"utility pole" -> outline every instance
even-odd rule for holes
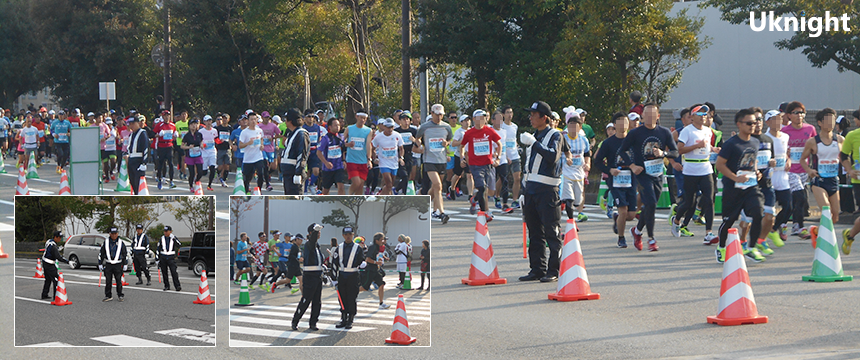
[[[170,33],[170,21],[169,0],[163,0],[164,14],[164,25],[163,29],[164,43],[164,57],[163,64],[164,62],[163,71],[164,85],[163,92],[165,110],[166,109],[170,110],[172,116],[174,115],[173,110],[171,94],[171,51],[170,44],[171,40]],[[160,114],[156,114],[158,117]]]
[[[408,52],[411,42],[412,31],[411,30],[411,5],[410,0],[402,0],[402,27],[401,31],[402,41],[402,48],[401,52],[402,60],[402,102],[401,109],[406,110],[411,110],[412,103],[411,74],[410,58]]]

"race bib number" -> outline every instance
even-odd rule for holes
[[[613,176],[613,187],[618,188],[630,188],[632,185],[632,178],[630,170],[621,170],[618,175]]]
[[[162,139],[165,140],[173,140],[173,131],[167,130],[163,130],[161,133]]]
[[[262,141],[258,138],[255,138],[253,141],[253,146],[258,147],[260,146],[261,142]]]
[[[737,175],[739,176],[743,175],[747,175],[747,181],[742,183],[736,183],[735,186],[738,189],[746,189],[752,186],[757,185],[757,177],[755,171],[738,171]]]
[[[505,140],[505,147],[508,149],[513,149],[516,145],[515,139],[511,138]]]
[[[68,136],[65,134],[61,134],[63,133],[59,134],[58,135],[57,140],[63,142],[68,141]]]
[[[205,140],[203,143],[203,148],[206,149],[210,149],[214,148],[214,141],[212,140]]]
[[[803,147],[791,147],[790,150],[790,158],[793,163],[798,163],[800,162],[803,150]]]
[[[105,149],[108,150],[115,150],[116,142],[115,138],[110,138],[105,141]]]
[[[201,156],[202,151],[201,150],[199,147],[193,147],[189,149],[189,157],[197,157]]]
[[[365,143],[366,139],[361,137],[351,137],[350,140],[354,143],[353,150],[358,150],[356,151],[364,150],[365,148]]]
[[[131,138],[130,136],[123,139],[123,145],[126,149],[128,147],[130,143]]]
[[[341,158],[342,156],[342,151],[340,146],[338,145],[330,145],[332,146],[328,146],[327,157],[329,159],[334,159]]]
[[[645,172],[650,176],[655,177],[659,176],[663,174],[663,159],[655,159],[653,160],[648,160],[644,162],[645,168]]]
[[[272,145],[271,144],[271,139],[267,137],[263,139],[263,145],[266,146]]]
[[[412,145],[412,140],[411,133],[403,133],[401,134],[402,140],[404,145]]]
[[[397,155],[397,149],[396,147],[393,147],[389,148],[380,148],[379,155],[379,157],[388,159],[392,159],[396,157]]]
[[[572,154],[572,166],[582,166],[583,164],[583,155],[581,154]]]
[[[769,162],[771,158],[771,152],[768,150],[759,150],[757,153],[757,168],[760,169],[765,169],[769,167]]]
[[[316,144],[318,141],[319,137],[319,133],[317,132],[309,132],[309,140],[311,144]]]
[[[490,155],[490,143],[487,141],[478,141],[473,144],[473,146],[474,152],[476,156],[485,156]]]
[[[707,147],[700,148],[695,150],[695,151],[692,153],[698,157],[700,156],[701,157],[710,156],[710,146],[705,146]]]
[[[820,177],[825,178],[832,178],[837,177],[838,171],[838,160],[819,160],[818,165],[818,172]]]
[[[231,135],[227,132],[219,132],[219,139],[222,141],[229,141],[229,136]]]
[[[25,141],[27,143],[34,143],[37,141],[37,137],[36,133],[25,133],[25,137],[24,135]]]
[[[786,158],[783,154],[782,156],[777,156],[775,157],[776,163],[775,168],[778,170],[784,170],[786,163]]]
[[[76,128],[81,126],[80,125],[79,123],[78,123],[71,123],[72,127]]]
[[[445,151],[445,147],[443,144],[444,139],[442,138],[430,138],[428,141],[428,147],[430,151],[435,152],[441,152]]]

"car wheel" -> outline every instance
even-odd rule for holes
[[[201,276],[202,272],[204,271],[208,269],[208,268],[205,261],[203,260],[196,260],[193,264],[193,268],[194,274],[197,276]]]
[[[71,255],[69,259],[69,265],[74,269],[79,269],[80,267],[80,263],[78,257],[75,255]]]

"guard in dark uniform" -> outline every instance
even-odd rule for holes
[[[54,298],[56,298],[56,290],[59,276],[56,264],[57,260],[64,263],[69,263],[69,261],[60,255],[56,241],[61,241],[63,237],[62,231],[55,231],[52,238],[47,241],[45,245],[45,251],[42,258],[43,268],[45,278],[42,292],[41,299],[49,299],[48,293],[52,287],[54,290]]]
[[[161,237],[157,248],[159,256],[158,261],[162,272],[164,287],[164,291],[170,290],[168,270],[173,277],[173,281],[176,291],[181,291],[181,286],[176,269],[175,257],[176,251],[181,244],[179,240],[174,236],[172,234],[172,228],[169,226],[164,226],[164,236]]]
[[[127,124],[131,132],[131,139],[128,148],[128,164],[129,182],[134,194],[137,195],[139,191],[139,184],[141,176],[145,176],[147,157],[150,145],[150,141],[146,131],[142,129],[138,116],[132,116],[127,120]]]
[[[280,170],[283,176],[284,190],[284,195],[301,195],[304,171],[308,158],[310,150],[310,142],[307,130],[301,127],[302,115],[297,109],[290,109],[285,115],[287,129],[284,134],[286,139],[284,144],[285,146],[281,154]]]
[[[311,306],[311,315],[309,321],[309,329],[313,331],[319,330],[316,325],[321,309],[321,301],[323,264],[324,256],[319,247],[318,242],[323,225],[314,223],[308,226],[308,241],[304,244],[303,256],[304,272],[302,288],[302,297],[298,305],[292,320],[292,330],[296,331],[299,322],[310,304]]]
[[[359,293],[360,282],[359,267],[365,257],[362,247],[353,242],[353,229],[350,227],[346,227],[342,230],[344,241],[337,247],[337,256],[339,267],[337,289],[342,303],[341,314],[341,322],[336,324],[336,328],[342,328],[351,329],[354,318],[357,312],[357,297]]]
[[[127,249],[124,243],[118,239],[118,229],[111,226],[110,231],[109,240],[104,243],[100,250],[98,261],[100,271],[104,271],[105,281],[105,295],[104,302],[112,301],[112,282],[116,281],[118,300],[121,302],[125,299],[122,291],[122,278],[123,272],[127,270]]]
[[[144,233],[142,224],[136,224],[136,234],[133,239],[132,245],[133,255],[133,265],[138,277],[137,285],[143,284],[142,275],[145,275],[147,279],[146,285],[151,286],[151,278],[146,258],[146,254],[149,249],[149,237]]]

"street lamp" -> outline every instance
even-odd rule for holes
[[[170,10],[166,0],[156,0],[156,8],[164,11],[163,43],[155,46],[152,52],[153,61],[163,68],[163,95],[165,108],[170,110],[173,115],[171,92],[171,53],[170,44],[171,40],[170,35]],[[172,0],[178,3],[181,0]],[[160,114],[156,114],[158,117]]]

